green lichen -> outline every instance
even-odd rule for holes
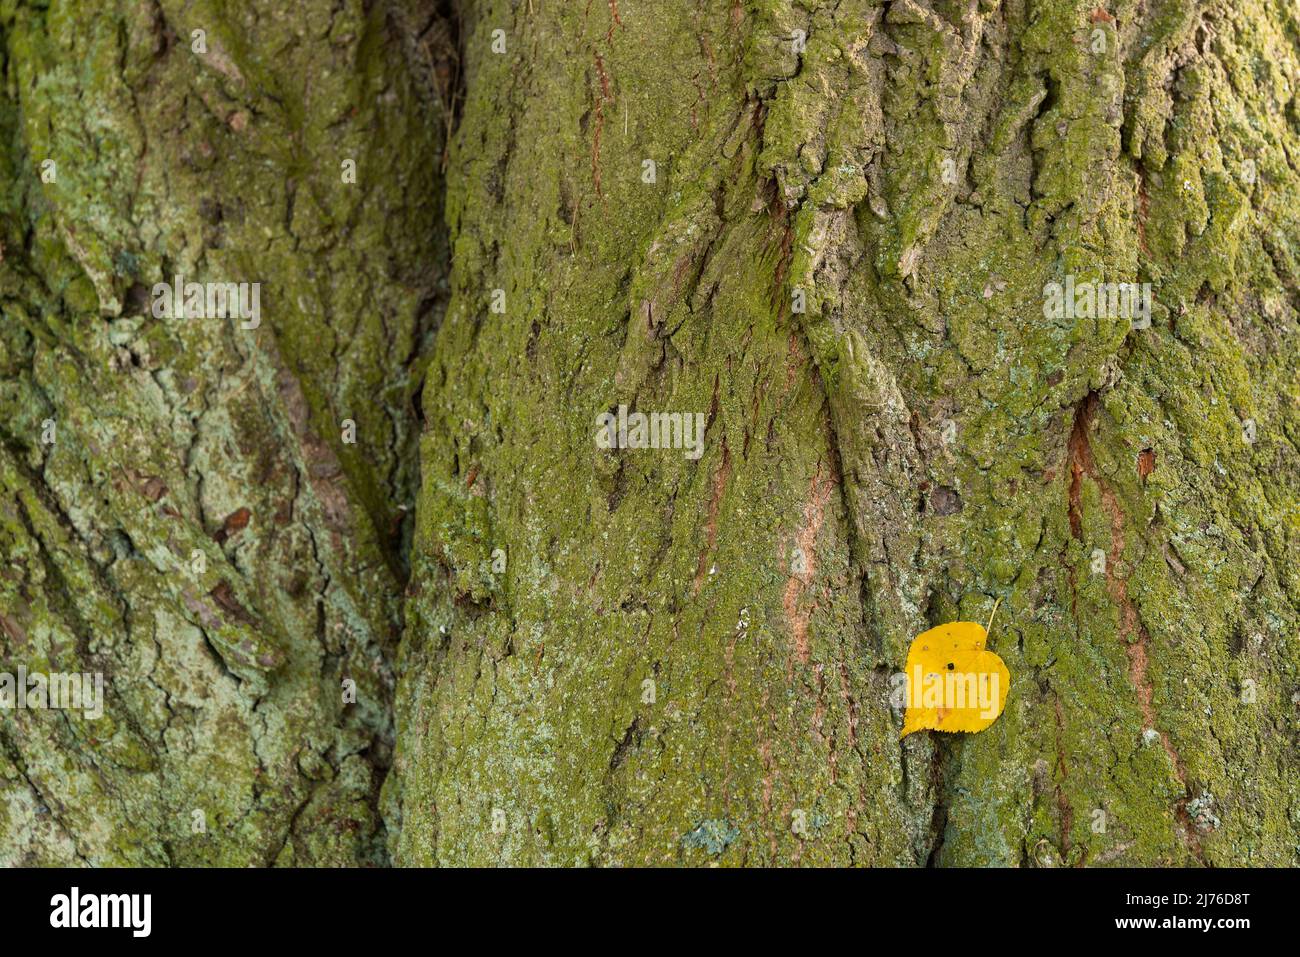
[[[1296,56],[1279,23],[1255,4],[1213,10],[1215,29],[1196,35],[1191,3],[1148,12],[1128,3],[1098,19],[1091,4],[874,5],[842,2],[644,10],[476,4],[464,24],[467,99],[448,174],[453,293],[425,389],[424,492],[414,548],[422,586],[409,604],[397,703],[399,756],[384,795],[396,859],[411,863],[675,863],[705,820],[735,828],[721,863],[1000,864],[1295,863],[1294,713],[1266,704],[1295,683],[1295,573],[1284,553],[1295,540],[1294,375],[1294,175],[1280,159],[1295,135],[1272,91],[1295,87]],[[1007,713],[981,735],[899,743],[886,688],[913,635],[940,620],[984,620],[995,596],[1005,607],[991,640],[1014,679]],[[618,404],[709,412],[704,457],[596,449],[593,416]],[[1042,288],[1064,279],[1153,283],[1152,328],[1139,331],[1127,317],[1045,319]],[[502,579],[475,587],[485,549],[511,556]],[[1211,791],[1222,826],[1204,832],[1191,800]],[[791,828],[793,810],[815,808],[824,824],[806,841]],[[1233,165],[1249,154],[1265,174],[1244,189]],[[1264,693],[1254,706],[1239,701],[1247,671]],[[1268,434],[1251,446],[1240,437],[1250,417]],[[506,313],[488,312],[490,290],[506,290]],[[489,52],[495,28],[508,35],[506,56]],[[659,164],[654,186],[639,178],[643,158]],[[1246,50],[1269,51],[1264,81]]]

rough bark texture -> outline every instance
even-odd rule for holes
[[[394,857],[412,863],[1295,864],[1300,824],[1297,741],[1297,364],[1300,30],[1293,4],[1031,0],[661,3],[470,3],[461,26],[467,93],[447,175],[453,291],[428,378],[413,579],[397,697],[399,752],[385,791]],[[1007,713],[981,735],[898,739],[887,687],[913,636],[935,622],[985,619],[995,596],[1005,599],[991,643],[1014,675]],[[708,413],[706,451],[697,463],[674,451],[600,451],[593,441],[596,414],[619,405]],[[1154,284],[1154,323],[1043,319],[1043,285],[1067,276]],[[491,289],[505,290],[505,315],[490,312]],[[505,574],[490,573],[493,548],[507,554]],[[657,162],[657,183],[643,182],[643,159]],[[791,313],[794,290],[806,292],[807,312]],[[1257,702],[1242,703],[1245,679],[1257,682]]]
[[[1300,855],[1300,351],[1300,14],[1286,0],[1093,0],[470,0],[438,9],[403,2],[0,2],[6,96],[0,109],[0,549],[0,636],[6,669],[105,671],[107,717],[31,711],[0,714],[0,861],[40,863],[1009,864],[1296,864]],[[1007,712],[980,735],[899,737],[889,686],[915,634],[941,621],[983,619],[1003,599],[990,644],[1013,674]],[[198,280],[263,280],[263,325],[153,319],[147,290],[177,272]],[[595,416],[618,406],[706,414],[705,451],[599,449]],[[1153,320],[1044,318],[1043,285],[1066,279],[1152,283]],[[357,159],[357,183],[339,181],[344,158]],[[191,52],[191,30],[206,29],[207,54]]]
[[[45,864],[348,863],[387,860],[375,794],[392,755],[390,656],[401,634],[402,512],[415,487],[416,394],[439,282],[441,124],[412,24],[362,2],[96,2],[0,3],[5,92],[0,119],[0,289],[4,313],[0,333],[0,621],[5,670],[104,672],[108,707],[98,722],[69,711],[5,711],[0,733],[0,862]],[[178,273],[193,281],[261,281],[263,323],[253,331],[225,319],[153,319],[150,288]],[[343,705],[343,678],[357,682],[357,704]],[[343,419],[356,421],[357,444],[341,443]],[[356,184],[342,182],[343,159],[357,161]],[[192,30],[205,30],[205,53],[194,53]],[[45,159],[56,161],[54,182],[40,178]],[[53,444],[42,441],[45,421],[56,424]]]

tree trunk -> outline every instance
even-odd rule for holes
[[[654,864],[1295,864],[1300,813],[1297,761],[1297,361],[1297,18],[1289,6],[1254,3],[949,2],[558,3],[470,3],[461,25],[467,91],[447,177],[453,291],[428,374],[412,600],[400,660],[397,758],[385,792],[394,857],[407,863]],[[900,742],[888,692],[913,636],[937,622],[986,619],[996,597],[1004,601],[989,643],[1013,674],[1007,712],[980,735],[917,734]],[[596,416],[618,408],[706,413],[704,454],[597,447]],[[1151,327],[1122,318],[1045,318],[1043,288],[1075,279],[1153,285]]]
[[[416,486],[417,393],[443,271],[440,248],[442,121],[426,68],[439,35],[383,6],[315,0],[228,5],[202,2],[62,2],[0,6],[5,88],[0,124],[3,323],[0,328],[0,625],[5,671],[103,673],[106,713],[96,721],[74,711],[5,710],[0,728],[0,862],[43,864],[333,864],[387,861],[376,793],[392,754],[390,658],[400,636],[404,513]],[[179,274],[188,282],[260,282],[261,324],[218,318],[155,319],[153,287]],[[355,423],[356,444],[344,442],[345,419]],[[355,703],[345,703],[345,680],[355,682]],[[344,160],[355,161],[355,182],[346,181]]]
[[[29,709],[1,714],[2,861],[101,863],[1295,865],[1300,854],[1300,568],[1300,351],[1300,19],[1290,5],[1253,0],[1093,0],[656,0],[468,0],[454,5],[253,2],[92,4],[0,5],[4,68],[0,369],[0,632],[7,670],[104,672],[105,717]],[[912,638],[935,623],[985,619],[1000,598],[989,642],[1013,676],[1005,714],[978,735],[900,734],[896,682]],[[199,282],[262,281],[264,324],[153,318],[149,290],[178,273]],[[604,448],[601,414],[679,413],[704,422],[702,448]],[[1151,311],[1075,297],[1101,284],[1150,284]]]

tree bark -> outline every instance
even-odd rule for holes
[[[1266,3],[891,2],[563,3],[470,3],[461,24],[467,93],[447,177],[453,291],[430,367],[410,602],[397,697],[399,750],[385,792],[394,858],[410,863],[639,864],[1296,864],[1297,849],[1297,365],[1297,26],[1294,9]],[[985,621],[995,598],[1004,599],[990,642],[1013,674],[1007,712],[979,735],[899,734],[888,683],[919,631],[955,619]],[[701,459],[670,450],[601,450],[593,439],[598,414],[622,406],[707,414]],[[1151,328],[1120,318],[1045,319],[1043,287],[1067,278],[1153,285]]]
[[[0,862],[37,864],[221,865],[382,863],[388,860],[376,792],[392,756],[391,656],[400,635],[404,520],[415,485],[416,396],[445,268],[440,244],[442,120],[429,71],[438,34],[409,12],[355,2],[121,2],[6,3],[0,11],[6,93],[0,123],[3,324],[0,328],[0,627],[6,671],[103,673],[106,714],[94,721],[75,711],[5,710],[0,728]],[[219,318],[155,319],[152,290],[178,274],[193,282],[261,282],[261,325]],[[355,422],[356,444],[344,442],[345,419]],[[355,182],[344,180],[343,161],[355,161]],[[345,681],[355,682],[355,703],[345,703]]]
[[[0,713],[0,860],[10,863],[1141,865],[1295,865],[1300,854],[1300,570],[1300,362],[1300,18],[1289,5],[1261,0],[837,0],[478,0],[447,4],[129,2],[0,5],[4,63],[0,291],[0,634],[7,670],[104,672],[106,717],[33,710]],[[892,692],[913,636],[944,621],[985,619],[1000,598],[989,642],[1013,676],[1005,714],[980,734],[907,736]],[[149,290],[177,273],[198,281],[262,281],[264,323],[154,318]],[[703,450],[601,448],[597,417],[621,409],[703,416]],[[1044,308],[1050,283],[1150,283],[1151,319]]]

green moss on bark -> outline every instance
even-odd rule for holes
[[[1259,4],[1098,8],[1085,3],[843,3],[632,6],[476,4],[464,25],[467,97],[448,172],[453,292],[428,378],[415,568],[397,699],[399,756],[385,792],[395,859],[409,863],[1295,864],[1295,573],[1295,220],[1294,27]],[[991,643],[1014,675],[1007,713],[980,736],[899,741],[887,689],[913,635],[936,621],[985,618],[995,596],[1005,600]],[[642,410],[703,410],[710,419],[704,456],[597,449],[594,416],[623,402]],[[1045,319],[1043,287],[1070,274],[1080,281],[1152,283],[1152,328],[1136,329],[1127,317]],[[503,576],[481,573],[494,547],[510,556]],[[492,289],[505,290],[505,314],[488,311]],[[642,181],[643,159],[656,161],[656,183]]]
[[[392,749],[389,656],[401,627],[402,517],[413,493],[417,357],[435,321],[441,253],[438,248],[440,109],[390,7],[359,4],[55,3],[0,5],[3,66],[0,327],[0,482],[4,667],[105,673],[105,716],[96,722],[54,712],[5,712],[1,859],[12,864],[357,864],[387,860],[375,798]],[[218,318],[177,321],[151,315],[152,287],[179,274],[192,282],[261,282],[261,324],[255,330]],[[356,421],[356,445],[342,442],[344,419]],[[342,177],[344,159],[356,161],[355,184]],[[355,704],[344,698],[344,679],[356,682]],[[58,437],[42,440],[47,419]]]

